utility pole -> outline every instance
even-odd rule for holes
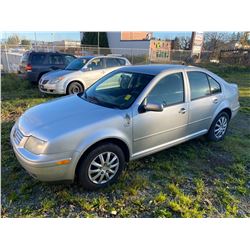
[[[98,55],[100,55],[99,42],[99,31],[98,34]]]
[[[35,40],[35,47],[36,49],[34,50],[37,50],[37,41],[36,32],[34,32]]]

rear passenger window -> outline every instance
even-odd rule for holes
[[[21,62],[24,63],[28,61],[28,59],[29,53],[27,52],[24,54],[23,55],[21,59]]]
[[[205,73],[199,72],[187,72],[189,80],[191,93],[191,100],[192,100],[203,97],[208,96],[210,93],[209,83],[207,77]]]
[[[161,79],[151,92],[148,97],[146,101],[154,103],[162,104],[166,106],[172,105],[184,102],[184,84],[183,77],[182,73],[176,73],[167,76]]]
[[[116,58],[106,58],[106,65],[107,69],[109,67],[116,67],[120,65],[120,64]]]
[[[62,64],[60,65],[64,64],[63,59],[61,55],[49,55],[49,64],[55,65],[59,65]]]
[[[206,76],[208,77],[208,82],[209,80],[211,94],[221,93],[221,88],[218,82],[211,77],[210,76]]]
[[[126,61],[123,59],[117,59],[117,60],[121,66],[126,64]]]
[[[44,54],[33,54],[31,60],[31,64],[33,65],[37,65],[44,64],[44,62],[46,55]]]

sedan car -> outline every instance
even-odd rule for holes
[[[47,74],[43,75],[39,82],[39,88],[41,92],[53,94],[76,94],[82,92],[100,78],[119,67],[126,65],[130,65],[130,62],[125,57],[115,56],[110,55],[108,56],[86,56],[78,58],[73,61],[63,70],[59,70],[51,72]]]
[[[236,84],[230,84],[218,76],[202,68],[179,65],[144,65],[142,66],[129,66],[118,69],[101,78],[83,93],[64,97],[30,108],[18,119],[11,131],[11,141],[17,158],[22,166],[34,177],[43,181],[52,181],[65,180],[72,181],[76,179],[86,189],[92,189],[102,188],[116,180],[127,162],[137,159],[205,134],[211,141],[218,141],[224,138],[230,121],[236,114],[239,109],[238,88]]]

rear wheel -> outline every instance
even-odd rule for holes
[[[208,133],[208,139],[212,141],[218,141],[223,140],[227,131],[229,122],[229,115],[225,112],[221,112],[221,113],[217,115],[217,116],[214,120],[212,124]]]
[[[124,168],[125,164],[125,159],[123,151],[120,147],[114,144],[110,143],[106,143],[97,147],[92,151],[80,162],[78,174],[78,180],[80,185],[89,190],[93,190],[106,187],[106,186],[115,182],[121,173]]]
[[[78,82],[71,82],[68,87],[67,90],[67,94],[77,94],[84,91],[84,88],[82,84]]]

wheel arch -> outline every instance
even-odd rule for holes
[[[126,162],[128,162],[130,158],[130,151],[128,146],[123,140],[116,138],[106,138],[99,141],[98,141],[91,145],[83,152],[82,153],[77,163],[75,171],[75,176],[76,176],[79,170],[79,167],[81,162],[87,154],[93,150],[95,148],[103,144],[108,143],[112,143],[120,147],[124,154]]]
[[[228,107],[223,109],[217,114],[223,113],[221,112],[226,112],[228,114],[229,118],[229,120],[230,120],[232,116],[232,112],[230,108]]]
[[[225,112],[227,113],[229,117],[229,122],[232,116],[232,110],[227,106],[225,106],[221,108],[216,112],[215,111],[213,118],[212,116],[211,122],[208,129],[208,132],[211,127],[213,123],[216,118],[220,113]]]
[[[66,85],[65,87],[66,93],[68,93],[68,89],[71,83],[73,82],[77,82],[81,84],[83,88],[84,92],[85,90],[85,84],[81,81],[79,79],[75,80],[71,79],[73,80],[69,80]]]

